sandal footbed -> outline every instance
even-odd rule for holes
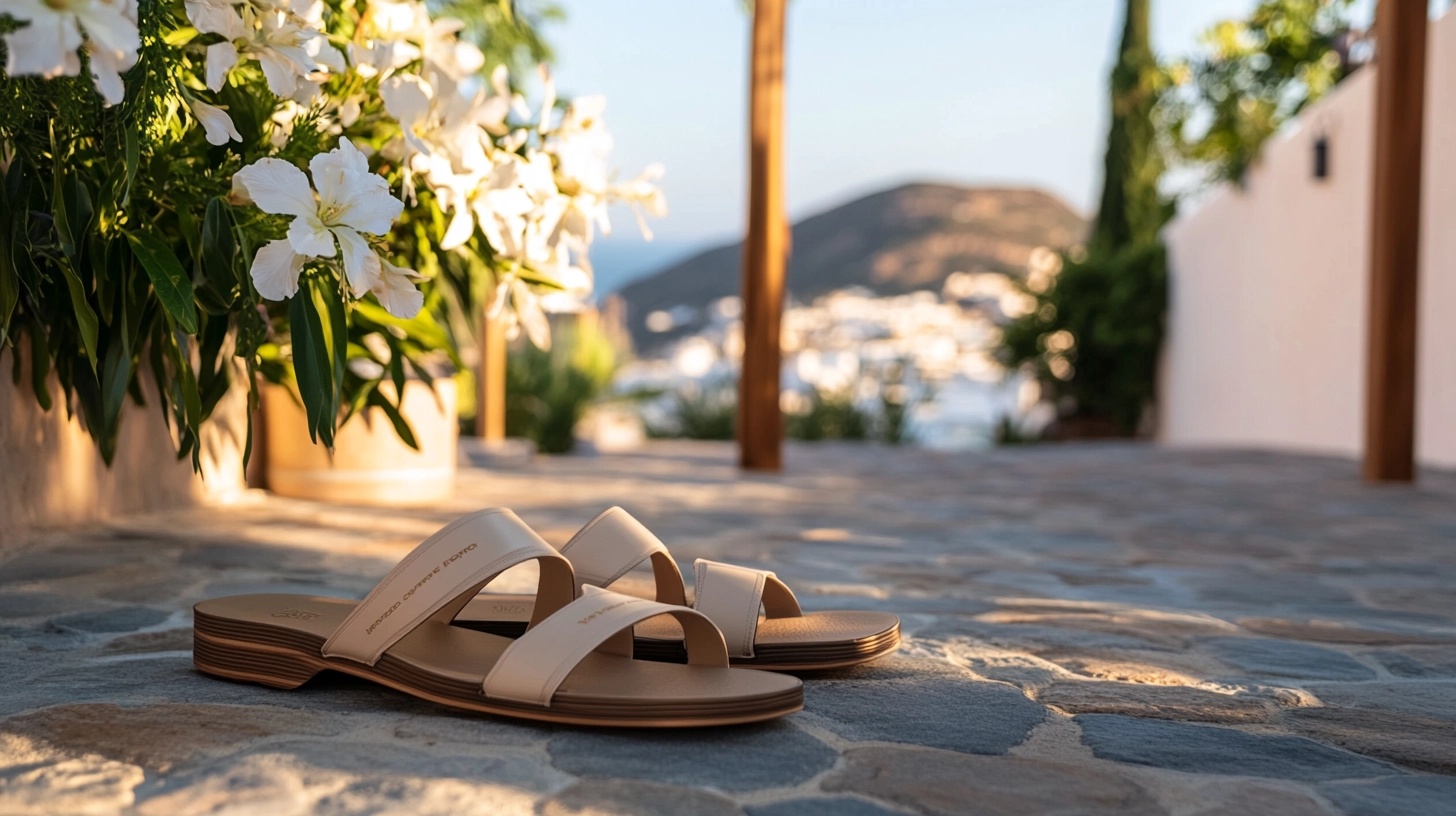
[[[858,610],[807,612],[800,617],[760,618],[752,658],[733,657],[734,666],[783,669],[821,669],[855,665],[875,659],[896,649],[900,641],[898,617],[890,613]],[[524,631],[535,603],[530,596],[505,594],[482,594],[471,600],[454,622],[458,626],[508,637],[519,637]],[[644,659],[679,663],[687,660],[680,627],[672,617],[658,617],[634,626],[635,655]]]

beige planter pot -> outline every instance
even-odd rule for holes
[[[150,370],[138,376],[148,407],[124,403],[116,456],[110,468],[102,461],[93,439],[84,431],[79,417],[69,415],[62,390],[53,371],[46,383],[53,403],[50,411],[41,410],[31,391],[30,353],[20,354],[20,387],[11,382],[14,349],[0,350],[0,480],[0,554],[25,544],[35,530],[92,523],[131,514],[185,507],[230,503],[245,493],[242,462],[248,415],[246,382],[240,375],[202,429],[201,449],[202,477],[194,473],[190,457],[178,462],[170,434],[154,409],[157,399]],[[20,347],[28,347],[28,340],[20,338]]]
[[[310,441],[303,406],[282,386],[266,385],[263,392],[267,454],[267,487],[284,496],[331,502],[402,506],[427,504],[447,499],[452,493],[456,469],[458,431],[456,386],[452,379],[436,378],[434,390],[421,381],[407,381],[401,410],[421,447],[413,451],[398,438],[391,423],[379,409],[371,408],[351,418],[336,434],[334,454]],[[382,386],[392,396],[392,386],[387,383]]]

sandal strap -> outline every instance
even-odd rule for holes
[[[687,607],[664,604],[587,585],[580,598],[551,615],[508,646],[484,679],[482,690],[487,697],[549,707],[553,695],[574,667],[594,651],[632,656],[632,625],[662,614],[673,615],[682,626],[690,666],[728,667],[728,654],[722,635],[707,617]]]
[[[480,589],[504,570],[531,559],[540,560],[540,576],[532,625],[570,603],[576,594],[571,564],[508,509],[494,508],[467,515],[451,523],[418,545],[364,598],[321,648],[324,657],[341,657],[372,665],[395,643],[429,619],[449,623]]]
[[[579,587],[589,585],[606,588],[646,560],[651,559],[656,585],[656,600],[662,603],[687,606],[683,576],[664,544],[644,525],[620,507],[611,507],[600,514],[579,531],[560,551],[571,559]]]
[[[792,591],[772,572],[699,559],[694,562],[695,582],[695,609],[708,617],[722,632],[731,654],[735,657],[753,657],[760,612],[769,618],[799,617],[803,613]]]

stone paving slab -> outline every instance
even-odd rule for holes
[[[1427,473],[1416,488],[1368,488],[1349,461],[1259,453],[1176,451],[1122,444],[1040,447],[960,455],[846,444],[792,447],[784,476],[740,475],[728,445],[658,442],[639,454],[538,460],[516,471],[465,470],[451,502],[407,511],[321,505],[255,495],[235,507],[165,514],[39,535],[0,561],[0,813],[253,814],[727,814],[774,816],[921,814],[1456,815],[1456,473]],[[361,596],[415,542],[466,510],[507,504],[556,544],[610,504],[622,504],[658,531],[685,568],[698,556],[775,569],[810,608],[888,609],[902,615],[907,640],[900,654],[867,667],[806,680],[806,710],[776,723],[712,731],[653,733],[543,726],[463,715],[346,677],[321,676],[293,693],[213,680],[190,667],[190,605],[203,598],[247,591]]]

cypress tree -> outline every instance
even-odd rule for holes
[[[1098,211],[1088,244],[1089,254],[1108,254],[1154,239],[1171,214],[1171,206],[1159,192],[1158,183],[1165,168],[1158,147],[1153,115],[1159,92],[1157,64],[1150,43],[1150,0],[1127,0],[1125,22],[1117,59],[1111,73],[1111,118],[1104,164],[1103,188]]]

